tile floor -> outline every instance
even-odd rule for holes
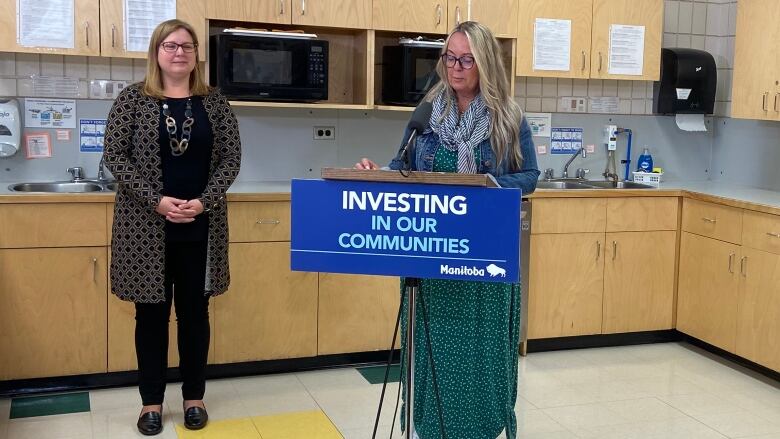
[[[668,343],[651,345],[535,353],[520,360],[519,394],[516,408],[520,439],[711,439],[726,438],[780,439],[780,385],[685,343]],[[321,410],[346,439],[370,439],[381,385],[370,385],[353,367],[329,370],[209,381],[206,400],[212,421]],[[120,439],[141,437],[133,427],[140,407],[136,388],[90,391],[91,412],[9,420],[10,399],[0,399],[0,439]],[[177,383],[169,386],[165,410],[165,429],[160,438],[177,439],[175,423],[181,423],[182,409]],[[397,384],[393,384],[385,398],[379,438],[389,438]],[[395,439],[401,437],[396,427]]]

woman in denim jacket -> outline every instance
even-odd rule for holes
[[[425,312],[417,313],[418,327],[429,329],[415,332],[415,343],[421,354],[415,356],[414,428],[417,438],[495,439],[504,430],[508,439],[516,438],[516,419],[514,409],[516,399],[520,322],[520,284],[422,279],[417,307],[423,306]],[[432,103],[433,110],[428,127],[415,139],[411,170],[468,173],[490,173],[501,186],[521,188],[524,195],[534,191],[539,173],[530,129],[518,105],[509,94],[509,85],[498,42],[487,28],[475,22],[464,22],[455,28],[448,37],[436,71],[443,80],[424,98]],[[377,164],[365,158],[354,166],[359,169],[378,169]],[[389,164],[392,169],[404,169],[403,160],[395,159]],[[433,367],[424,352],[432,352]],[[402,335],[408,322],[404,318]],[[402,339],[402,351],[408,340]]]

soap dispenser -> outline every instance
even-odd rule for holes
[[[653,160],[651,155],[649,151],[649,148],[645,147],[642,154],[638,157],[638,167],[636,171],[649,173],[653,172]]]

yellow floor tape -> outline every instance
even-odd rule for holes
[[[179,439],[343,439],[343,437],[332,423],[321,410],[254,417],[250,418],[210,421],[205,429],[198,431],[191,431],[178,424],[176,426],[177,435]]]

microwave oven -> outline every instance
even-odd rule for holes
[[[269,101],[289,101],[310,102],[328,99],[328,41],[309,38],[259,35],[243,35],[227,33],[222,33],[210,36],[209,59],[210,84],[219,88],[226,97],[236,100]]]
[[[423,46],[400,44],[401,45],[384,46],[382,52],[382,102],[388,104],[411,106],[416,106],[434,84],[438,83],[439,79],[435,69],[441,55],[441,47],[428,45]]]

